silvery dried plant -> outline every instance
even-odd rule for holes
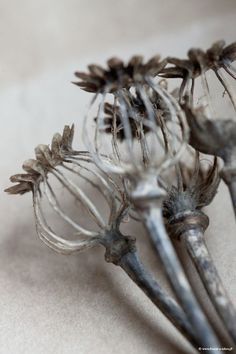
[[[182,80],[179,93],[180,99],[186,94],[185,90],[187,89],[187,93],[193,95],[195,82],[198,77],[202,77],[204,95],[208,95],[208,85],[206,75],[208,71],[212,70],[218,78],[226,91],[231,96],[230,90],[228,90],[228,86],[223,77],[224,74],[219,70],[221,69],[231,77],[235,79],[236,77],[235,69],[232,64],[236,59],[236,42],[226,46],[225,40],[221,40],[212,44],[210,48],[205,51],[199,48],[193,48],[188,51],[188,59],[181,59],[174,57],[169,57],[166,59],[167,63],[172,64],[170,67],[165,67],[159,75],[166,78],[181,78]],[[191,81],[191,85],[190,90],[188,87]]]
[[[195,167],[191,168],[185,164],[179,164],[179,168],[177,171],[177,180],[175,185],[170,189],[167,197],[163,204],[163,213],[165,218],[168,231],[171,236],[183,241],[192,260],[212,301],[228,332],[232,339],[236,344],[236,312],[232,303],[224,287],[213,261],[204,239],[204,233],[209,224],[209,219],[202,209],[211,203],[215,196],[220,180],[217,159],[215,158],[212,166],[205,170],[197,152],[195,162]]]
[[[89,153],[76,151],[71,147],[74,133],[74,127],[65,126],[62,136],[58,133],[54,135],[50,148],[46,145],[38,145],[35,150],[36,159],[27,160],[22,166],[26,173],[12,176],[11,181],[17,184],[5,190],[10,194],[23,194],[27,192],[32,192],[35,218],[37,232],[41,240],[53,250],[63,254],[70,254],[100,245],[106,247],[105,260],[121,267],[126,273],[143,291],[149,298],[194,346],[197,347],[202,344],[197,342],[195,334],[183,311],[176,302],[158,283],[143,265],[140,259],[133,237],[125,236],[120,232],[120,224],[129,210],[129,203],[123,190],[111,177],[96,169]],[[85,209],[86,220],[95,221],[96,229],[86,228],[77,220],[72,219],[67,209],[63,208],[58,197],[58,188],[53,187],[53,182],[50,181],[50,175],[54,176],[56,180],[79,204],[77,214],[81,213],[81,209]],[[65,235],[60,236],[52,222],[52,217],[43,203],[44,199],[58,216],[73,229],[73,239]],[[89,197],[83,187],[83,181],[87,182],[92,190],[98,191],[100,196],[104,198],[109,210],[109,216],[104,218],[96,206],[94,201]],[[76,181],[72,179],[71,175],[77,177]]]
[[[224,41],[218,41],[213,44],[211,48],[205,51],[198,49],[191,49],[188,53],[189,58],[185,60],[174,58],[169,58],[166,60],[174,66],[164,68],[160,76],[168,78],[182,78],[182,83],[180,91],[180,102],[184,104],[182,106],[185,111],[190,129],[190,144],[203,153],[221,157],[224,162],[224,166],[221,172],[221,176],[228,187],[230,192],[235,214],[236,216],[236,116],[236,100],[235,81],[234,86],[229,82],[236,79],[236,71],[233,63],[236,59],[236,42],[226,46]],[[213,109],[213,105],[209,81],[207,75],[209,71],[213,71],[230,101],[233,108],[233,112],[230,117],[224,116]],[[197,78],[200,78],[202,83],[202,90],[206,100],[206,105],[198,107],[194,104],[195,93],[194,88],[194,84]],[[190,82],[192,82],[191,87],[188,87]]]
[[[156,82],[154,78],[162,69],[166,61],[151,60],[145,65],[141,57],[134,57],[126,64],[116,57],[108,61],[108,68],[104,69],[95,65],[89,67],[89,73],[75,73],[82,80],[75,84],[84,89],[95,93],[91,106],[92,110],[97,99],[99,102],[94,135],[91,139],[91,120],[87,114],[84,125],[84,140],[96,164],[104,171],[121,175],[124,177],[127,192],[131,201],[140,214],[149,233],[160,258],[165,266],[165,270],[172,286],[196,334],[198,341],[207,347],[218,347],[218,341],[194,295],[173,247],[164,227],[162,216],[162,202],[165,197],[165,192],[159,180],[160,173],[174,164],[178,159],[186,145],[188,134],[184,114],[174,97],[161,85]],[[163,117],[157,116],[156,107],[152,100],[154,93],[162,103]],[[111,130],[110,153],[106,146],[103,151],[104,142],[109,131]],[[112,126],[107,124],[107,110],[109,106],[109,114],[112,118]],[[106,100],[113,100],[112,105],[107,106]],[[135,124],[138,134],[133,134]],[[123,139],[118,135],[122,131]],[[139,107],[135,104],[139,99]],[[165,116],[169,118],[165,122]]]
[[[211,353],[219,353],[219,343],[194,295],[168,234],[183,239],[214,305],[233,339],[235,340],[235,311],[222,284],[203,238],[210,219],[201,210],[214,198],[219,182],[218,164],[216,158],[212,167],[207,172],[203,171],[197,154],[195,167],[189,170],[179,160],[190,144],[198,151],[223,158],[225,164],[220,174],[228,185],[236,213],[236,122],[232,119],[224,120],[208,114],[211,98],[207,76],[209,70],[214,73],[227,94],[235,113],[236,107],[234,93],[225,76],[236,79],[233,64],[236,58],[236,43],[226,46],[224,41],[217,41],[209,50],[191,49],[186,60],[170,57],[161,60],[158,55],[145,62],[142,56],[134,56],[126,63],[118,58],[108,60],[106,68],[94,64],[88,66],[89,72],[75,72],[79,81],[74,83],[82,89],[94,94],[83,127],[84,142],[89,151],[75,151],[72,146],[74,128],[66,126],[62,135],[56,134],[53,138],[51,147],[40,145],[35,149],[36,159],[27,160],[23,167],[26,173],[12,176],[11,181],[18,184],[5,190],[11,194],[22,194],[32,191],[37,234],[49,247],[61,253],[69,254],[100,245],[106,247],[105,260],[123,268],[128,275],[194,346],[208,347]],[[121,234],[120,225],[128,214],[143,221],[161,260],[181,307],[167,294],[142,265],[135,244],[135,239]],[[58,189],[52,186],[51,176],[67,193],[75,199],[78,207],[85,213],[88,226],[73,218],[58,198]],[[61,236],[53,227],[44,201],[62,221],[73,229],[72,237]],[[84,188],[84,181],[103,198],[109,211],[106,218]],[[202,91],[207,101],[205,107],[197,105],[195,85],[198,78],[201,82]],[[182,82],[175,92],[169,93],[167,79],[180,78]],[[176,169],[177,183],[164,177],[172,168]],[[179,102],[175,99],[178,91]],[[164,224],[163,214],[167,228]]]

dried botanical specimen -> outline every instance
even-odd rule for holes
[[[163,224],[162,215],[162,201],[165,196],[165,192],[158,183],[160,172],[172,165],[177,161],[186,144],[188,133],[183,113],[173,96],[161,86],[155,82],[151,72],[144,67],[142,71],[142,77],[132,76],[132,80],[127,81],[125,70],[119,72],[119,79],[115,77],[116,81],[103,80],[102,88],[97,87],[92,91],[96,91],[95,100],[98,92],[102,92],[101,99],[99,105],[93,142],[90,137],[89,120],[89,114],[85,121],[84,128],[84,140],[96,164],[103,170],[109,173],[123,175],[125,180],[129,197],[134,206],[138,210],[151,237],[158,254],[162,261],[171,284],[190,322],[197,334],[198,342],[205,346],[217,346],[218,342],[191,290],[190,286]],[[124,145],[119,144],[116,134],[112,134],[111,146],[114,148],[109,156],[102,152],[102,144],[104,140],[104,132],[107,136],[106,116],[104,115],[106,94],[111,92],[114,98],[113,109],[113,114],[116,128],[117,104],[120,112],[119,117],[122,121],[122,126],[124,134]],[[169,121],[168,126],[163,120],[161,125],[157,123],[155,112],[150,96],[153,90],[164,105]],[[130,117],[134,118],[141,136],[140,145],[141,154],[137,156],[132,130],[132,121]],[[147,113],[145,118],[130,104],[134,91],[136,96],[141,98]],[[162,160],[158,159],[157,150],[160,146],[161,141],[163,153]],[[146,135],[143,127],[147,127],[148,134]],[[155,69],[155,75],[159,72]]]
[[[192,171],[185,164],[179,165],[177,186],[172,186],[166,199],[163,204],[163,212],[170,235],[184,241],[189,254],[195,265],[209,295],[217,311],[234,342],[236,343],[236,311],[226,292],[204,240],[204,232],[209,224],[209,218],[203,213],[202,208],[210,204],[216,194],[220,179],[218,172],[217,160],[215,157],[213,166],[206,171],[204,171],[199,158],[199,154],[197,152],[194,171]]]
[[[159,75],[166,78],[182,78],[183,80],[180,89],[180,100],[187,116],[189,127],[190,125],[190,142],[195,148],[201,152],[218,156],[224,160],[224,167],[221,172],[221,175],[229,189],[234,209],[236,216],[236,167],[235,163],[236,157],[236,119],[236,106],[235,91],[228,82],[228,77],[235,80],[236,78],[235,69],[232,64],[236,59],[236,42],[226,46],[224,41],[217,41],[208,50],[194,49],[189,50],[187,60],[183,60],[175,58],[167,58],[168,63],[174,66],[164,68]],[[208,80],[206,75],[209,70],[212,70],[223,87],[234,109],[234,118],[228,119],[223,119],[226,117],[221,117],[219,113],[212,112],[212,105]],[[197,77],[201,79],[203,93],[207,99],[207,107],[194,107],[194,97],[195,99],[194,84]],[[205,112],[210,108],[210,120]],[[188,85],[191,80],[192,84],[188,91]]]
[[[129,209],[129,204],[122,189],[108,176],[100,171],[93,169],[94,165],[89,153],[75,151],[72,146],[74,127],[65,126],[62,136],[56,133],[52,140],[51,149],[45,145],[40,145],[35,148],[36,160],[28,160],[23,166],[27,173],[12,176],[10,181],[19,183],[5,190],[11,194],[23,194],[32,190],[37,233],[42,241],[55,251],[65,254],[69,254],[100,245],[106,247],[105,260],[121,267],[127,274],[144,292],[149,298],[196,348],[198,345],[194,333],[184,313],[177,303],[172,299],[152,277],[142,263],[135,245],[135,239],[124,235],[119,231],[120,224]],[[54,176],[70,195],[80,202],[80,208],[85,207],[87,219],[95,221],[98,230],[93,230],[83,227],[79,222],[72,219],[68,212],[64,210],[52,185],[49,180],[50,173]],[[67,170],[89,183],[91,188],[97,190],[106,201],[109,207],[109,215],[108,220],[104,219],[92,200],[88,196],[81,186],[66,175]],[[48,213],[43,210],[43,198],[45,198],[57,215],[74,229],[77,240],[70,240],[65,236],[60,236],[48,220]],[[95,176],[95,181],[90,178]]]
[[[74,73],[80,81],[74,83],[83,90],[94,94],[83,127],[83,136],[87,151],[75,151],[72,146],[74,127],[65,126],[62,136],[55,133],[50,147],[46,145],[38,145],[35,150],[36,158],[26,161],[23,165],[24,173],[12,176],[11,181],[16,184],[5,191],[11,194],[21,194],[32,192],[36,226],[39,237],[52,249],[61,253],[69,254],[100,245],[105,247],[105,260],[121,267],[149,298],[195,347],[210,347],[210,353],[218,353],[219,341],[197,301],[170,239],[169,235],[183,240],[213,303],[232,338],[236,343],[236,317],[235,312],[215,267],[204,240],[204,232],[210,221],[201,209],[210,203],[215,196],[221,176],[228,185],[236,214],[236,121],[214,114],[207,115],[207,110],[211,105],[208,72],[212,72],[223,88],[236,115],[236,101],[234,91],[228,81],[236,79],[233,63],[236,59],[236,42],[226,46],[224,41],[217,41],[207,50],[191,49],[186,60],[170,57],[161,60],[158,55],[145,62],[142,56],[133,56],[127,63],[118,58],[110,58],[105,68],[98,65],[88,65],[88,73],[80,72]],[[148,232],[179,302],[180,306],[165,292],[140,261],[134,238],[121,234],[120,226],[127,214],[142,221]],[[214,155],[214,164],[207,171],[203,170],[197,153],[194,170],[189,169],[180,162],[182,154],[193,147],[202,153]],[[52,178],[79,206],[81,212],[73,216],[60,200]],[[47,207],[66,225],[74,230],[67,236],[57,231],[50,218]],[[196,79],[201,82],[201,92],[208,101],[205,107],[196,106]],[[168,79],[181,78],[183,80],[175,92],[168,92]],[[93,197],[97,193],[104,202],[108,213],[105,217]],[[224,160],[224,167],[218,172],[217,156]],[[171,174],[173,167],[176,171],[177,183]],[[84,187],[84,183],[88,184],[91,195]],[[165,173],[169,175],[171,180],[165,179]],[[98,111],[94,120],[94,108]],[[85,217],[77,220],[85,212]],[[178,93],[179,102],[175,99]]]
[[[180,98],[182,98],[185,90],[186,89],[190,81],[192,81],[192,86],[189,94],[193,95],[194,87],[194,82],[197,77],[202,76],[203,78],[203,89],[205,94],[208,95],[208,87],[205,74],[209,70],[213,70],[221,82],[224,88],[228,91],[219,69],[222,69],[233,78],[236,78],[235,74],[235,70],[233,66],[232,67],[232,62],[236,60],[236,42],[226,46],[224,40],[221,40],[214,43],[208,50],[204,51],[202,49],[194,48],[190,49],[188,53],[188,59],[180,59],[172,57],[167,57],[167,62],[175,66],[164,68],[160,75],[161,76],[167,78],[182,78],[183,80],[180,89]]]
[[[97,93],[108,92],[112,92],[122,87],[125,88],[130,87],[134,82],[141,81],[142,83],[144,76],[149,75],[154,76],[164,68],[166,64],[166,60],[161,61],[158,55],[148,60],[148,63],[143,63],[143,56],[133,56],[126,65],[121,59],[114,57],[107,61],[107,68],[102,68],[101,66],[92,64],[88,66],[89,71],[88,73],[80,72],[75,73],[76,77],[82,80],[74,83],[82,89],[88,92]]]

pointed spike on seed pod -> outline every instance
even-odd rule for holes
[[[71,127],[67,125],[64,126],[62,137],[62,145],[64,149],[68,150],[72,150],[72,145],[74,134],[74,125],[73,123]]]
[[[217,52],[221,52],[223,48],[224,48],[226,43],[225,42],[224,40],[219,40],[215,42],[214,42],[211,47],[210,50],[217,51]]]
[[[80,82],[74,83],[82,89],[92,88],[96,88],[98,86],[94,83],[96,82],[85,81],[87,82],[84,81]]]
[[[79,72],[75,72],[74,75],[78,78],[82,80],[85,80],[86,81],[90,79],[90,75],[89,73]]]
[[[48,145],[42,144],[38,144],[40,145],[36,146],[35,151],[35,155],[37,160],[39,161],[43,160],[50,161],[52,155],[50,149]]]
[[[196,62],[196,60],[199,64],[199,62],[204,63],[202,62],[206,59],[206,55],[205,53],[202,49],[198,48],[193,48],[189,50],[187,54],[190,60],[191,61]]]
[[[31,185],[27,182],[22,182],[18,184],[10,187],[4,190],[6,193],[14,195],[18,194],[22,195],[32,190]]]
[[[94,83],[90,82],[71,82],[74,84],[78,86],[83,90],[89,92],[97,92],[98,90],[98,85]]]
[[[44,175],[44,170],[40,162],[36,160],[32,159],[29,159],[24,162],[22,167],[24,170],[25,171],[29,173],[34,174]]]
[[[60,156],[60,149],[62,141],[62,137],[61,134],[57,133],[55,134],[54,135],[52,139],[51,146],[52,155],[57,157]]]
[[[136,56],[132,56],[128,63],[128,66],[131,67],[136,67],[142,64],[143,62],[143,56],[139,55],[134,55]]]
[[[30,174],[17,174],[15,175],[14,175],[10,177],[10,181],[13,183],[24,182],[29,182],[33,183],[35,181],[34,177]]]
[[[53,167],[54,164],[51,151],[47,145],[41,144],[35,148],[35,154],[37,161],[39,161],[43,167],[47,168],[49,167]]]
[[[184,78],[185,72],[185,70],[181,68],[175,67],[168,67],[170,68],[165,68],[160,72],[159,76],[162,77],[167,78],[165,79],[172,78]]]
[[[148,60],[148,63],[147,61],[146,66],[150,66],[159,65],[161,57],[160,55],[156,55],[154,56]]]
[[[122,60],[117,57],[114,57],[110,58],[107,62],[108,67],[111,69],[120,69],[124,67],[124,64]]]
[[[91,64],[87,66],[89,67],[88,68],[91,74],[100,78],[103,79],[105,71],[102,67],[96,64]]]
[[[98,87],[96,86],[97,87],[93,87],[89,86],[91,87],[83,88],[81,87],[82,90],[89,93],[94,93],[99,91]]]

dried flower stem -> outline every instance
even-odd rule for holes
[[[147,296],[154,304],[172,323],[187,339],[195,348],[201,345],[197,342],[195,334],[184,312],[172,297],[167,294],[144,266],[141,261],[138,253],[135,247],[135,240],[129,237],[123,235],[117,230],[114,229],[107,232],[106,236],[103,240],[103,245],[105,246],[106,250],[105,258],[107,262],[110,262],[121,267],[134,282]]]
[[[215,267],[205,242],[204,239],[203,228],[196,226],[193,228],[188,229],[181,234],[181,236],[184,240],[189,254],[201,278],[211,300],[214,306],[222,320],[228,332],[236,344],[236,312],[233,305],[228,296],[225,290],[219,275]]]
[[[163,313],[185,336],[193,345],[197,345],[193,331],[184,313],[177,303],[167,294],[163,291],[159,284],[152,279],[140,262],[135,246],[135,239],[122,235],[119,230],[120,224],[129,210],[129,205],[121,188],[107,174],[95,169],[90,156],[87,152],[79,152],[72,149],[72,144],[74,129],[67,126],[63,130],[63,135],[55,134],[52,141],[51,149],[46,145],[40,145],[35,148],[36,160],[29,160],[23,164],[27,174],[18,174],[11,177],[11,181],[19,183],[5,190],[10,194],[21,194],[32,191],[33,203],[37,232],[41,240],[49,247],[58,253],[69,254],[85,250],[98,245],[102,245],[106,247],[105,260],[121,266],[134,281]],[[48,174],[52,174],[65,190],[74,197],[87,214],[97,225],[99,230],[89,230],[85,228],[77,221],[73,220],[61,204],[56,191],[50,181]],[[60,236],[48,220],[48,213],[44,211],[43,198],[53,211],[67,224],[73,228],[78,238],[74,240],[67,239],[66,235]],[[103,217],[91,198],[86,193],[79,182],[84,180],[104,198],[110,211],[108,218]],[[77,182],[68,177],[68,172],[77,178]],[[96,176],[96,180],[91,179]]]
[[[156,188],[149,183],[145,186],[140,186],[140,196],[137,188],[135,195],[133,192],[133,201],[136,207],[142,215],[145,225],[150,234],[150,235],[158,254],[164,265],[166,273],[174,290],[187,317],[193,328],[196,332],[197,340],[203,347],[219,347],[218,341],[198,303],[192,291],[188,281],[165,229],[162,218],[162,212],[161,207],[163,195],[161,195],[159,190],[159,197],[154,195]],[[145,199],[144,191],[147,193],[147,187],[150,194]],[[216,353],[213,349],[211,352]]]
[[[167,228],[171,236],[177,238],[178,240],[183,239],[185,243],[188,252],[200,276],[212,302],[216,310],[224,323],[227,330],[234,341],[236,338],[236,312],[227,294],[205,243],[204,238],[204,232],[209,224],[209,218],[200,210],[205,206],[210,204],[216,194],[220,180],[218,169],[218,163],[216,157],[212,166],[206,172],[201,166],[199,154],[197,152],[196,157],[195,166],[193,170],[189,169],[185,165],[179,164],[179,168],[182,185],[172,186],[167,198],[164,202],[163,207]]]

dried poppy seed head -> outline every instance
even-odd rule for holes
[[[208,227],[208,219],[201,211],[202,208],[210,204],[217,192],[218,186],[220,181],[220,177],[218,171],[218,167],[217,158],[214,158],[214,162],[212,166],[206,170],[201,167],[201,163],[199,159],[199,154],[197,154],[194,170],[191,170],[184,165],[180,165],[180,181],[177,186],[172,186],[172,187],[163,203],[163,215],[166,220],[167,225],[172,235],[178,237],[182,232],[184,228],[197,224],[204,228]]]
[[[11,182],[17,182],[17,185],[9,188],[5,191],[11,194],[24,194],[25,192],[32,191],[33,197],[33,202],[37,231],[40,238],[51,248],[61,253],[68,254],[82,250],[100,244],[104,244],[106,233],[112,229],[117,230],[124,214],[127,209],[124,199],[124,195],[112,179],[95,169],[91,157],[88,153],[75,151],[72,147],[74,128],[66,126],[63,131],[63,135],[55,134],[52,140],[51,149],[46,145],[38,145],[35,150],[36,159],[27,160],[22,167],[28,173],[24,174],[19,174],[11,177]],[[69,214],[67,208],[63,207],[64,197],[62,203],[58,197],[58,186],[56,190],[50,179],[51,175],[56,183],[62,186],[68,195],[72,196],[86,214],[87,220],[91,220],[89,228],[82,226],[83,222],[73,219]],[[45,209],[45,200],[47,205],[57,216],[62,221],[73,229],[73,233],[76,239],[69,240],[61,236],[55,231],[47,211]],[[108,217],[104,217],[95,203],[83,188],[80,183],[86,181],[91,189],[102,197],[108,207],[109,214]],[[76,178],[76,182],[72,178]]]
[[[210,69],[215,70],[224,67],[229,61],[232,62],[236,59],[236,42],[232,43],[231,45],[225,46],[226,44],[224,40],[220,40],[214,43],[213,43],[211,47],[205,51],[198,49],[193,48],[189,50],[188,55],[189,59],[194,65],[196,71],[199,70],[199,72],[210,70]]]
[[[236,111],[236,104],[226,78],[224,77],[224,73],[236,80],[235,69],[232,64],[236,59],[236,42],[235,42],[225,47],[225,41],[221,40],[214,43],[208,50],[204,51],[203,50],[194,48],[189,50],[188,55],[188,59],[180,59],[172,57],[167,58],[167,62],[174,66],[166,67],[159,73],[159,76],[166,78],[182,78],[183,80],[180,89],[180,102],[186,91],[193,98],[195,79],[201,76],[203,85],[203,90],[206,97],[209,96],[207,79],[206,78],[206,71],[213,70],[221,85],[223,86],[229,97]],[[188,87],[191,80],[191,86],[189,89]]]
[[[108,68],[103,68],[98,65],[88,65],[89,73],[77,72],[74,75],[82,81],[77,82],[73,82],[85,91],[95,93],[103,92],[105,91],[109,92],[113,92],[120,88],[128,88],[135,82],[143,82],[144,76],[156,76],[159,71],[162,70],[165,65],[165,61],[160,61],[160,57],[157,55],[149,60],[144,64],[142,56],[133,56],[127,64],[118,58],[115,57],[108,60],[107,63]]]
[[[214,43],[213,43],[211,47],[205,51],[201,49],[197,48],[193,48],[188,51],[188,59],[180,59],[172,57],[167,58],[168,63],[173,64],[173,67],[164,68],[159,75],[163,77],[170,78],[181,78],[185,77],[187,72],[190,74],[191,78],[195,78],[199,76],[203,71],[214,70],[224,68],[224,69],[236,60],[236,41],[225,47],[225,40],[220,40]]]
[[[85,119],[84,130],[84,139],[86,146],[91,153],[99,168],[107,172],[139,178],[150,173],[158,173],[159,169],[165,169],[176,161],[184,148],[188,137],[188,131],[184,114],[177,102],[174,96],[169,93],[163,86],[151,78],[146,78],[146,85],[135,83],[130,90],[124,89],[119,89],[113,93],[113,103],[105,104],[108,94],[104,93],[93,101]],[[91,123],[94,124],[94,116],[89,116],[90,110],[95,109],[95,104],[98,104],[98,113],[95,121],[96,125],[94,132],[91,129]],[[109,118],[105,113],[109,113]],[[138,140],[133,138],[138,136]],[[111,132],[110,136],[106,133]],[[109,120],[112,121],[109,125]],[[158,109],[160,105],[161,110]]]

